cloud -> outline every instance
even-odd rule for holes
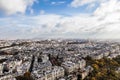
[[[32,9],[30,9],[30,14],[33,14],[34,12],[34,10]]]
[[[93,5],[91,4],[97,3],[101,3],[109,0],[73,0],[70,5],[71,7],[75,7],[75,8],[88,4],[89,4],[91,8],[91,5],[93,8]]]
[[[57,5],[64,4],[66,2],[64,1],[53,2],[55,1],[51,2],[51,5]]]
[[[8,15],[17,14],[15,13],[20,13],[24,14],[26,12],[27,8],[32,6],[36,0],[11,0],[13,1],[9,0],[0,0],[0,10],[4,13]]]
[[[101,16],[113,13],[117,13],[120,12],[120,6],[119,8],[120,2],[119,0],[109,0],[108,2],[102,3],[101,2],[100,7],[98,7],[96,11],[93,13],[96,15],[101,15],[99,16],[103,15]]]
[[[40,10],[40,14],[42,15],[46,12],[44,10]]]
[[[93,13],[93,15],[87,14],[86,15],[84,14],[70,16],[66,16],[53,14],[44,14],[36,16],[22,16],[15,18],[10,18],[12,17],[6,18],[1,18],[0,21],[0,38],[9,38],[11,37],[16,39],[17,38],[55,38],[84,38],[101,39],[120,39],[120,18],[120,7],[119,9],[120,1],[118,0],[110,0],[100,4],[100,5]]]

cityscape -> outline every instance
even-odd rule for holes
[[[1,40],[0,43],[0,80],[119,80],[120,78],[120,44],[119,42],[109,41],[89,40],[79,39],[64,39],[66,40],[58,39],[54,40],[52,39],[49,39],[45,40]],[[102,71],[98,71],[100,70],[97,68],[103,69]],[[109,72],[113,72],[114,74],[109,73]],[[104,61],[109,60],[106,62]]]
[[[120,80],[120,0],[0,0],[0,80]]]

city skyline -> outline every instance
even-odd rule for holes
[[[81,38],[100,39],[120,39],[120,34],[119,36],[120,31],[120,27],[119,29],[120,23],[120,9],[119,4],[120,6],[120,0],[11,0],[0,0],[0,39],[24,39],[43,38]]]

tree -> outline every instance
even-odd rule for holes
[[[17,76],[16,79],[19,80],[34,80],[30,73],[31,72],[26,72],[26,74],[25,72],[23,76]]]

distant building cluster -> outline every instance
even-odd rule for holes
[[[0,40],[0,80],[16,80],[16,77],[19,76],[23,75],[27,72],[30,72],[32,77],[36,80],[79,80],[78,78],[82,79],[82,80],[86,78],[89,74],[91,72],[94,70],[92,66],[91,65],[87,65],[87,63],[85,59],[87,57],[89,57],[95,60],[101,59],[105,57],[111,59],[112,59],[120,55],[120,43],[118,42],[103,41],[93,40],[60,40],[62,39],[54,40],[49,39],[47,40]],[[116,72],[120,71],[119,67]]]

